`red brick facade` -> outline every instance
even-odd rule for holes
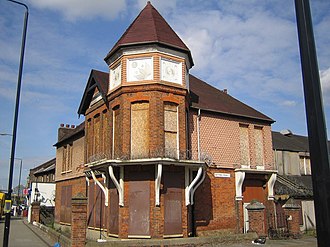
[[[266,212],[272,208],[272,203],[268,189],[268,183],[273,173],[273,164],[270,119],[229,96],[216,90],[217,97],[224,97],[235,103],[225,112],[202,108],[192,102],[200,102],[207,104],[208,98],[199,99],[197,94],[203,95],[202,90],[193,92],[189,90],[190,51],[182,50],[164,45],[145,44],[147,47],[135,46],[130,49],[123,48],[107,56],[107,61],[110,71],[110,79],[100,79],[98,72],[92,71],[78,112],[85,116],[84,135],[71,137],[57,145],[56,196],[56,222],[71,223],[70,206],[71,198],[80,192],[88,196],[87,217],[87,226],[93,230],[101,230],[107,235],[122,238],[150,238],[189,237],[202,231],[219,230],[230,232],[244,232],[244,205],[255,199],[266,204]],[[138,61],[144,60],[141,78],[135,81],[129,79],[131,75],[129,70],[138,67]],[[168,72],[169,79],[163,76],[162,64],[172,64]],[[247,115],[239,114],[241,107],[248,110]],[[116,76],[114,71],[120,64],[121,71]],[[116,78],[118,85],[110,85]],[[143,68],[152,66],[150,71]]]

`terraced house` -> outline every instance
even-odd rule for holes
[[[105,235],[121,238],[149,238],[188,237],[205,231],[216,230],[228,232],[239,232],[248,231],[249,227],[245,207],[253,200],[257,200],[266,206],[266,212],[273,211],[273,188],[276,178],[273,161],[271,129],[272,119],[232,97],[224,90],[219,90],[189,73],[194,63],[191,52],[155,8],[149,2],[112,48],[104,59],[110,70],[106,72],[91,70],[78,112],[85,117],[83,144],[84,154],[79,155],[79,159],[68,159],[74,152],[75,147],[74,138],[63,140],[57,144],[59,152],[64,150],[67,154],[58,154],[66,165],[57,162],[56,175],[61,189],[57,191],[57,198],[65,198],[65,202],[77,193],[84,193],[88,198],[88,228],[92,230],[101,230]],[[70,220],[64,212],[70,208],[62,203],[61,210],[57,209],[56,221],[60,224],[70,224]],[[267,222],[259,222],[266,228]]]

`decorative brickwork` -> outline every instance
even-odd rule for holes
[[[248,127],[247,133],[248,132],[251,168],[256,168],[256,148],[254,131],[256,126],[262,131],[263,157],[264,161],[263,164],[265,169],[273,169],[273,158],[271,132],[271,127],[267,124],[263,124],[256,121],[250,121],[239,119],[235,117],[229,117],[221,114],[209,113],[202,110],[199,122],[200,130],[200,146],[201,158],[209,158],[212,160],[212,164],[219,167],[240,168],[241,162],[240,141],[240,126],[244,125]],[[190,110],[189,122],[190,132],[191,150],[193,159],[197,159],[198,145],[198,125],[197,110]]]

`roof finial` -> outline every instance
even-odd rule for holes
[[[149,1],[147,1],[147,5],[150,5],[152,3]]]

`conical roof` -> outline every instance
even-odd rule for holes
[[[105,59],[106,60],[121,47],[125,47],[135,45],[156,43],[165,46],[178,50],[182,51],[188,54],[191,64],[193,64],[191,54],[189,49],[161,15],[152,5],[149,1],[145,7],[136,18],[117,42],[107,55]]]

